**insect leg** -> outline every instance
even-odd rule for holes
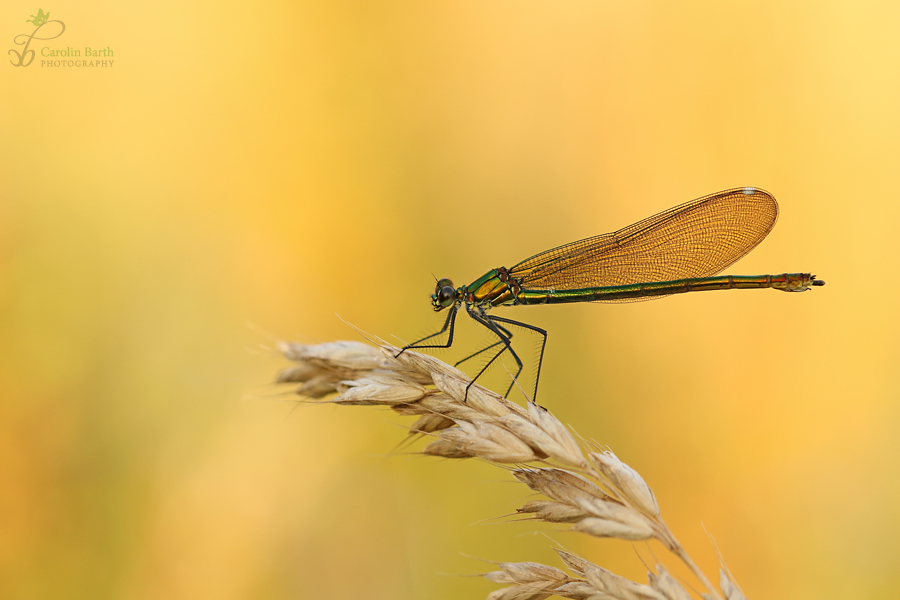
[[[498,341],[483,348],[456,362],[453,366],[458,366],[462,363],[475,357],[482,353],[503,343],[504,342]],[[507,339],[511,340],[513,336],[512,332],[503,327],[498,325],[498,329],[507,337]]]
[[[547,334],[546,330],[521,322],[494,316],[486,317],[493,322],[498,321],[534,331],[542,336],[542,342],[537,369],[534,395],[532,399],[536,404],[536,399],[543,358],[547,340]],[[520,367],[521,372],[521,363],[519,363]]]
[[[495,317],[487,315],[482,311],[479,315],[491,323],[495,327],[504,334],[508,343],[504,350],[508,349],[517,365],[517,371],[513,376],[509,387],[503,397],[508,397],[511,391],[523,369],[523,364],[520,358],[512,346],[511,342],[513,334],[510,330],[497,323]],[[475,353],[478,354],[487,350],[504,342],[500,341]]]
[[[521,362],[513,350],[509,338],[501,330],[508,332],[509,331],[494,323],[492,317],[487,316],[481,309],[477,314],[467,307],[467,310],[470,317],[487,328],[501,339],[496,345],[501,343],[505,346],[493,356],[475,376],[466,387],[466,399],[470,387],[487,369],[494,361],[502,355],[504,351],[509,350],[515,359],[521,371]]]
[[[438,332],[427,336],[411,344],[407,345],[398,352],[394,358],[399,357],[402,353],[408,349],[433,348],[448,348],[452,346],[455,326],[455,321],[458,309],[458,305],[453,305],[450,310],[443,326]],[[449,328],[449,334],[446,344],[423,345],[422,342],[442,334]]]

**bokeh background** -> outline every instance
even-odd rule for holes
[[[829,284],[801,296],[764,291],[691,294],[647,303],[523,308],[504,312],[550,330],[541,401],[584,436],[610,446],[650,482],[672,529],[707,573],[718,568],[711,533],[750,599],[896,598],[900,589],[900,402],[896,256],[900,248],[897,163],[900,158],[900,5],[882,2],[677,2],[566,0],[162,2],[59,2],[40,6],[68,27],[49,47],[111,47],[115,67],[103,69],[0,68],[0,598],[125,599],[481,598],[497,586],[465,575],[491,570],[481,559],[559,563],[551,548],[557,543],[625,576],[643,580],[645,569],[628,543],[580,537],[559,526],[495,522],[530,496],[497,467],[391,453],[405,422],[384,410],[296,405],[267,382],[286,364],[272,349],[277,338],[314,342],[363,337],[339,317],[376,337],[411,340],[439,324],[428,300],[435,274],[461,283],[555,245],[615,229],[689,199],[730,187],[761,186],[780,199],[781,217],[769,239],[728,272],[746,274],[812,271]],[[0,37],[9,47],[39,6],[16,0],[0,6]],[[500,367],[486,381],[497,390],[509,379]],[[463,339],[478,343],[484,334],[463,323]]]

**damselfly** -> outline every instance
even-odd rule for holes
[[[523,369],[523,363],[512,347],[510,325],[530,330],[542,335],[534,392],[535,399],[548,334],[544,329],[487,313],[493,307],[504,306],[582,302],[624,302],[645,300],[680,293],[711,290],[771,288],[789,292],[800,292],[825,283],[809,273],[747,276],[730,275],[714,276],[756,247],[772,229],[777,219],[778,207],[773,195],[758,188],[747,187],[728,190],[687,202],[614,232],[574,242],[537,254],[509,268],[498,266],[470,284],[455,288],[450,279],[439,279],[431,299],[435,311],[450,310],[441,330],[401,349],[448,348],[453,342],[456,315],[463,304],[469,316],[492,332],[498,341],[458,361],[457,365],[492,349],[499,348],[468,385],[474,383],[504,352],[509,351],[517,366],[513,385]],[[446,343],[422,344],[449,330]]]

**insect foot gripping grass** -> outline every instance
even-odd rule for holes
[[[538,599],[554,596],[576,599],[661,600],[687,600],[698,596],[706,600],[746,600],[723,563],[718,589],[697,566],[664,523],[654,493],[640,475],[610,451],[597,451],[587,446],[549,412],[531,402],[524,408],[466,378],[462,372],[435,358],[388,345],[377,347],[358,342],[342,341],[316,345],[281,342],[278,349],[294,365],[279,372],[276,383],[300,385],[295,392],[313,401],[354,406],[385,406],[404,416],[418,417],[409,427],[410,434],[430,438],[431,442],[422,449],[423,454],[457,459],[474,458],[497,464],[509,464],[514,478],[543,497],[521,505],[517,513],[530,520],[571,525],[573,530],[590,536],[636,541],[657,540],[692,572],[704,591],[692,594],[659,563],[648,573],[648,583],[630,581],[570,553],[556,550],[569,572],[536,563],[499,563],[500,570],[485,574],[486,579],[507,586],[490,593],[487,600]]]

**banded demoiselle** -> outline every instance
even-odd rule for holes
[[[463,304],[469,316],[497,336],[498,341],[458,361],[457,365],[494,348],[501,347],[468,384],[472,385],[504,352],[509,351],[518,368],[507,395],[523,369],[523,363],[513,348],[510,325],[530,330],[542,335],[533,399],[536,399],[547,336],[546,330],[525,323],[488,314],[490,308],[505,306],[583,302],[625,302],[646,300],[679,293],[710,290],[771,288],[789,292],[800,292],[825,283],[809,273],[747,276],[730,275],[714,276],[755,248],[772,229],[777,219],[778,206],[773,196],[762,189],[747,187],[727,190],[689,201],[619,230],[574,242],[539,253],[509,268],[499,267],[491,270],[470,284],[455,289],[450,279],[438,279],[431,301],[435,311],[450,309],[442,329],[404,347],[400,353],[408,349],[449,348],[453,342],[456,314]],[[449,330],[446,344],[422,344]]]

